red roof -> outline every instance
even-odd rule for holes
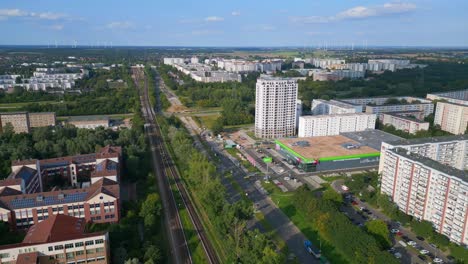
[[[76,218],[71,216],[60,214],[48,216],[50,217],[43,221],[42,221],[37,224],[32,226],[29,230],[22,243],[32,244],[37,243],[44,243],[60,241],[79,238],[83,236],[86,224],[85,219],[81,218]]]
[[[36,250],[36,252],[34,252],[19,254],[17,257],[16,264],[34,264],[39,263],[38,258],[39,254]]]
[[[6,178],[8,179],[0,180],[0,186],[6,186],[17,185],[21,185],[22,181],[22,179],[20,178]]]

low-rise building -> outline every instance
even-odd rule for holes
[[[438,100],[457,104],[468,105],[468,89],[464,90],[461,90],[446,92],[430,94],[427,94],[426,98],[430,100]]]
[[[67,123],[75,126],[78,128],[95,129],[99,127],[108,128],[110,125],[110,120],[108,116],[98,115],[93,115],[91,116],[73,116],[68,119]]]
[[[428,130],[429,128],[429,122],[421,121],[415,118],[410,117],[396,114],[394,113],[386,113],[382,114],[382,123],[385,125],[390,125],[396,128],[396,129],[404,131],[411,134],[415,134],[417,131],[424,130]]]
[[[345,102],[365,106],[365,113],[373,113],[378,115],[382,113],[394,112],[420,111],[424,112],[424,116],[428,116],[434,112],[434,107],[433,103],[429,100],[408,96],[404,96],[400,97],[375,97],[361,98],[345,99],[339,100]]]
[[[12,125],[15,133],[29,133],[32,128],[50,126],[55,126],[56,122],[56,118],[55,113],[51,112],[40,112],[36,113],[20,112],[4,112],[0,114],[0,133],[8,123]]]
[[[370,129],[375,129],[376,118],[376,114],[360,113],[348,113],[350,114],[327,115],[323,115],[301,116],[299,119],[298,137],[304,137],[327,136],[338,135],[344,132],[351,132],[362,131]]]
[[[33,160],[13,161],[12,166],[12,172],[6,180],[0,180],[0,221],[9,222],[12,228],[23,228],[40,222],[52,214],[66,214],[84,218],[88,221],[101,223],[108,222],[115,222],[119,221],[120,191],[119,183],[120,179],[121,147],[106,146],[96,153],[41,160]],[[47,190],[60,188],[53,184],[60,178],[66,189],[49,191]]]
[[[57,263],[94,263],[98,264],[111,263],[110,256],[109,236],[107,232],[102,232],[86,233],[86,221],[82,218],[77,218],[61,214],[52,214],[47,219],[30,227],[25,237],[21,243],[0,246],[0,263],[17,264],[26,264],[38,263],[42,264]]]

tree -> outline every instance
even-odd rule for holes
[[[161,208],[161,204],[159,195],[156,193],[152,193],[147,196],[145,201],[143,202],[141,207],[140,214],[139,214],[144,220],[144,224],[147,228],[151,228],[155,226],[160,215]]]
[[[323,199],[333,201],[337,203],[341,203],[343,202],[343,198],[341,194],[337,192],[332,189],[328,189],[323,192],[323,196],[322,197]]]
[[[160,250],[157,246],[153,245],[148,245],[150,246],[146,247],[144,257],[145,263],[149,263],[147,262],[154,263],[158,263],[162,258]]]
[[[214,134],[215,135],[219,134],[224,128],[223,123],[223,119],[222,117],[218,117],[214,123],[212,129],[212,130]]]
[[[391,242],[389,236],[389,231],[387,226],[385,222],[381,220],[372,220],[367,222],[366,222],[365,226],[368,233],[369,232],[380,244],[382,249],[388,248],[391,244]]]

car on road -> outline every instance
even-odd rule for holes
[[[418,255],[418,258],[424,261],[426,261],[426,257],[423,255]]]
[[[443,263],[443,260],[439,258],[436,258],[432,261],[435,263]]]
[[[416,238],[421,241],[422,241],[426,240],[421,236],[417,236]]]
[[[363,207],[358,208],[362,211],[367,210],[365,209],[367,208]]]
[[[414,247],[418,244],[414,241],[411,240],[406,243],[409,245]]]
[[[284,180],[287,181],[291,180],[291,178],[289,177],[284,177]]]
[[[425,255],[429,253],[429,251],[425,249],[422,249],[420,252],[420,254]]]
[[[398,252],[397,252],[395,253],[394,254],[395,258],[400,259],[402,256],[402,254]]]
[[[428,245],[432,246],[430,247],[437,248],[437,245],[436,245],[432,243]]]
[[[401,232],[397,229],[391,229],[391,233],[395,234]]]

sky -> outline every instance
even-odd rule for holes
[[[116,46],[120,45],[157,46],[227,46],[231,47],[244,46],[265,46],[269,47],[288,46],[364,46],[468,46],[468,0],[412,0],[405,1],[305,0],[199,0],[195,1],[183,0],[37,0],[0,0],[0,29],[2,33],[0,45],[81,45]]]

